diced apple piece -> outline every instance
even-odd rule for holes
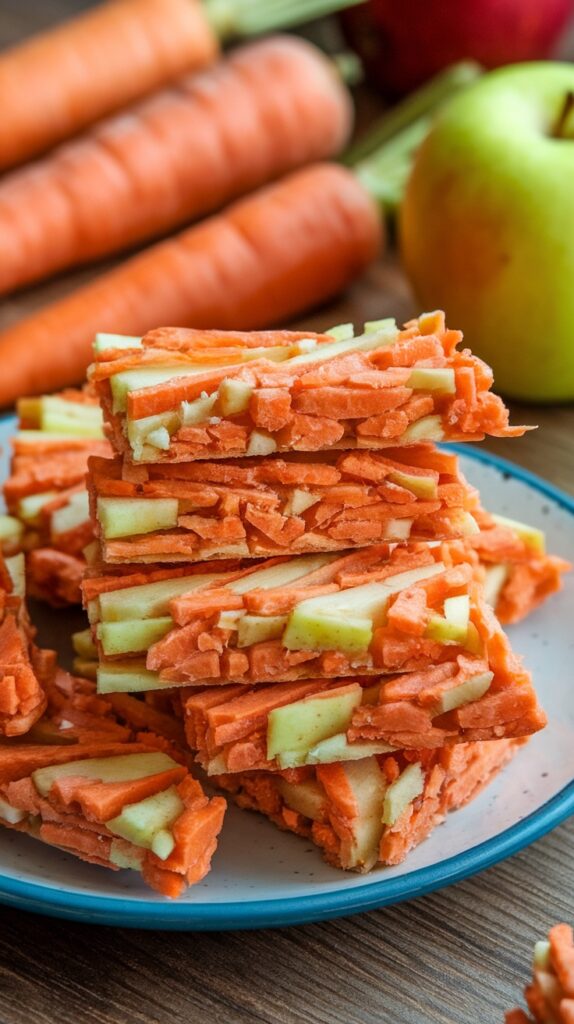
[[[352,351],[366,351],[393,344],[399,335],[394,319],[380,320],[380,325],[376,331],[372,331],[357,337],[335,341],[329,344],[319,345],[312,352],[296,357],[288,362],[292,365],[304,365],[328,359],[332,359]]]
[[[336,554],[308,555],[292,559],[252,573],[228,584],[227,588],[238,594],[243,594],[254,588],[269,589],[285,586],[306,576],[337,558]]]
[[[354,336],[354,327],[353,323],[343,323],[330,328],[325,332],[336,341],[346,341],[352,339]],[[365,323],[365,333],[367,333],[367,326]]]
[[[379,849],[383,828],[382,818],[386,789],[386,781],[375,756],[356,761],[349,761],[344,764],[344,771],[357,808],[357,816],[350,822],[351,836],[350,840],[343,840],[341,846],[342,867],[364,871],[370,870],[379,859]]]
[[[349,744],[344,731],[324,740],[311,748],[306,757],[305,764],[311,764],[330,763],[351,760],[358,760],[391,752],[395,749],[387,743],[362,741]]]
[[[0,544],[16,544],[20,542],[22,538],[24,530],[22,523],[16,518],[12,516],[4,514],[0,514]]]
[[[219,389],[218,410],[224,417],[235,415],[244,412],[248,407],[253,391],[252,385],[244,381],[231,378],[225,378],[220,385]]]
[[[69,401],[56,396],[43,396],[40,400],[40,416],[38,425],[42,431],[50,433],[62,433],[86,437],[103,438],[103,416],[99,406],[85,403]]]
[[[546,541],[544,532],[537,528],[504,516],[496,514],[492,514],[492,518],[498,525],[506,527],[510,529],[532,550],[541,555],[545,554],[546,550]]]
[[[487,567],[485,571],[485,579],[483,592],[485,601],[495,610],[501,594],[509,576],[510,569],[508,565],[501,563]]]
[[[170,435],[178,430],[180,425],[180,415],[175,412],[167,412],[146,417],[127,423],[127,435],[136,459],[141,459],[146,445],[154,446],[153,437],[160,431],[166,432],[159,436],[164,438],[167,432],[168,438],[167,443],[169,448],[169,439]],[[156,443],[155,447],[162,447]]]
[[[480,533],[480,528],[475,518],[469,511],[461,510],[456,520],[456,524],[462,535],[463,536],[473,536]]]
[[[125,807],[120,814],[105,824],[109,831],[144,849],[152,849],[156,835],[170,829],[186,808],[174,785],[165,790]],[[169,856],[170,849],[165,856]]]
[[[218,392],[208,395],[204,391],[200,397],[190,402],[183,401],[180,408],[181,412],[181,421],[184,426],[191,426],[206,422],[212,416],[214,407],[218,397]]]
[[[110,539],[148,533],[159,530],[177,527],[178,511],[178,501],[174,498],[120,498],[100,497],[97,503],[97,515],[105,538]]]
[[[217,621],[217,627],[223,630],[229,630],[233,631],[238,630],[240,619],[247,613],[242,609],[237,610],[230,610],[221,612]]]
[[[471,621],[468,626],[467,635],[464,644],[465,649],[474,654],[482,654],[483,652],[484,646],[477,628],[473,622]]]
[[[170,435],[168,430],[162,426],[148,434],[146,440],[146,444],[159,450],[168,451],[170,447]]]
[[[246,451],[246,456],[262,456],[270,454],[277,450],[277,445],[275,440],[268,432],[260,430],[253,430],[250,435],[248,445]]]
[[[318,781],[312,779],[297,783],[290,783],[279,777],[278,782],[278,789],[284,801],[289,808],[312,820],[321,821],[325,819],[326,797],[325,791]]]
[[[364,323],[363,330],[364,335],[371,334],[385,329],[389,325],[389,321],[386,317],[385,319],[379,319],[371,321],[367,321]]]
[[[88,660],[97,657],[97,648],[92,638],[91,629],[88,628],[84,630],[76,632],[72,634],[72,643],[75,653],[79,656]]]
[[[153,751],[143,753],[119,755],[110,757],[83,759],[38,769],[32,773],[33,782],[41,796],[47,797],[54,782],[66,777],[77,777],[109,783],[134,781],[164,772],[178,767],[177,763],[165,753]]]
[[[40,514],[43,507],[59,496],[57,491],[48,491],[39,493],[27,495],[18,502],[18,517],[30,525],[38,525],[40,518]]]
[[[24,601],[26,594],[26,577],[25,556],[22,552],[5,559],[5,565],[11,578],[14,594]]]
[[[110,378],[110,383],[113,399],[113,412],[122,412],[126,410],[128,394],[134,391],[161,384],[173,379],[193,375],[206,370],[204,365],[176,365],[169,366],[154,365],[130,370],[121,371]]]
[[[470,615],[470,599],[469,595],[461,595],[445,599],[444,604],[444,615],[447,621],[460,629],[466,638]]]
[[[225,579],[227,574],[198,574],[191,576],[186,576],[156,581],[152,583],[115,590],[101,594],[99,598],[99,609],[102,621],[119,621],[129,619],[154,618],[168,615],[171,600],[186,593],[192,593],[220,578]],[[88,608],[90,622],[97,621],[98,615],[98,607]]]
[[[120,869],[128,869],[137,871],[141,871],[143,856],[143,852],[135,848],[134,849],[126,848],[125,842],[120,841],[113,839],[111,844],[110,855],[110,862]]]
[[[27,813],[10,805],[6,800],[0,798],[0,818],[7,822],[9,824],[14,825],[22,821],[27,817]]]
[[[409,425],[402,435],[400,440],[404,443],[416,443],[424,440],[439,441],[444,440],[444,431],[442,425],[442,418],[438,415],[429,415],[415,421]]]
[[[237,647],[246,647],[257,643],[280,638],[287,622],[287,616],[262,616],[247,614],[239,619],[237,643]]]
[[[391,519],[386,522],[384,529],[383,538],[389,541],[401,541],[408,540],[410,536],[414,520],[406,518],[404,519]]]
[[[100,332],[96,334],[94,342],[94,350],[96,354],[100,354],[108,350],[142,348],[142,338],[138,336],[132,336],[113,334]]]
[[[101,643],[104,654],[108,657],[124,654],[146,652],[148,648],[166,635],[173,626],[173,620],[169,617],[141,619],[116,622],[104,622],[99,624],[97,628],[97,636]]]
[[[246,362],[264,359],[276,362],[285,362],[292,354],[293,346],[263,346],[254,348],[246,348],[242,350],[241,355],[242,360]]]
[[[424,499],[431,500],[437,497],[438,491],[437,480],[433,477],[413,474],[405,471],[393,471],[388,475],[388,480],[408,490],[416,496]]]
[[[347,729],[354,711],[361,703],[361,686],[357,683],[351,683],[333,690],[325,691],[321,695],[308,697],[285,706],[273,709],[269,714],[267,736],[267,755],[270,760],[282,752],[298,751],[306,752],[320,741]]]
[[[429,368],[423,367],[413,369],[406,383],[406,386],[418,390],[432,391],[443,394],[454,394],[456,391],[455,376],[453,368]]]
[[[154,835],[151,842],[151,848],[153,853],[162,860],[166,860],[170,855],[175,847],[175,840],[172,833],[166,829],[162,829]]]
[[[444,692],[441,699],[441,713],[450,711],[479,699],[488,691],[494,676],[493,672],[486,672],[472,677],[464,682]]]
[[[550,963],[550,953],[551,949],[550,942],[546,940],[539,940],[534,944],[533,959],[533,966],[541,970],[548,970]]]
[[[416,797],[420,796],[424,792],[425,777],[420,763],[416,762],[409,765],[387,789],[384,800],[382,822],[388,826],[393,826]]]
[[[320,501],[320,496],[311,493],[311,492],[300,489],[294,489],[290,494],[283,509],[284,516],[298,516]]]
[[[55,510],[52,515],[50,523],[51,535],[53,539],[59,535],[64,534],[90,521],[89,497],[87,491],[79,491],[71,495],[66,505]]]
[[[145,665],[145,661],[140,661],[133,659],[123,663],[117,662],[100,662],[97,672],[97,689],[99,693],[130,692],[143,692],[160,689],[166,685],[161,682],[158,673],[148,670]]]
[[[424,634],[425,638],[444,644],[452,643],[457,644],[462,644],[466,643],[468,627],[463,630],[456,624],[437,614],[431,616]]]
[[[340,651],[350,655],[367,653],[373,637],[373,623],[371,618],[343,612],[338,616],[323,614],[314,607],[309,608],[310,602],[301,602],[290,615],[288,625],[283,636],[283,644],[288,650]]]

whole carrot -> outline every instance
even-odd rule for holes
[[[168,83],[184,71],[197,69],[213,61],[219,52],[219,40],[258,33],[308,20],[359,0],[231,0],[125,0],[110,0],[72,20],[35,37],[0,54],[0,170],[13,166],[70,137],[93,122]]]
[[[236,49],[228,59],[199,74],[188,75],[134,107],[99,124],[81,139],[72,141],[35,164],[12,173],[0,183],[0,289],[2,293],[60,270],[116,251],[169,230],[220,207],[237,197],[303,164],[336,154],[347,140],[353,119],[350,96],[325,54],[302,39],[282,35]]]
[[[54,390],[82,379],[91,357],[93,337],[97,331],[140,334],[160,324],[170,323],[226,329],[253,329],[282,321],[337,294],[377,256],[384,232],[378,207],[351,172],[335,164],[315,164],[232,205],[227,211],[147,250],[77,291],[0,333],[0,407],[13,402],[18,396]]]

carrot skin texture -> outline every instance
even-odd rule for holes
[[[335,155],[346,144],[353,120],[350,95],[321,51],[294,37],[273,37],[235,50],[229,58],[204,72],[181,77],[168,88],[105,121],[29,167],[18,170],[0,182],[0,294],[67,268],[93,260],[166,232],[216,210],[240,196],[300,166]]]
[[[202,328],[253,329],[284,321],[336,295],[378,256],[384,237],[384,229],[377,206],[352,173],[340,166],[326,163],[308,167],[232,205],[228,210],[138,255],[84,287],[0,333],[0,407],[8,405],[19,396],[55,390],[82,380],[91,361],[93,336],[99,331],[140,335],[162,324],[176,323]]]
[[[0,56],[0,94],[2,98],[2,117],[0,121],[0,170],[14,166],[75,134],[89,124],[162,86],[180,74],[210,64],[218,54],[218,43],[198,0],[109,0],[91,11],[10,49]]]

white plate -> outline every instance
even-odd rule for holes
[[[536,736],[494,783],[469,806],[454,813],[398,867],[375,869],[368,877],[342,873],[325,865],[311,843],[280,831],[259,816],[230,807],[210,875],[176,903],[154,895],[130,872],[110,873],[6,830],[0,831],[0,902],[52,915],[114,925],[191,930],[247,928],[313,921],[364,910],[414,897],[464,878],[514,853],[574,813],[574,691],[570,679],[574,653],[574,574],[567,578],[565,591],[529,618],[526,623],[511,628],[512,643],[532,671],[551,724]],[[550,550],[574,561],[574,500],[522,470],[475,449],[466,449],[462,465],[470,480],[479,487],[486,507],[544,528]],[[0,443],[4,444],[14,426],[13,420],[0,422]]]

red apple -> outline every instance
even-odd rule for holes
[[[574,0],[368,0],[363,4],[349,9],[341,15],[343,28],[348,41],[361,57],[369,80],[390,97],[400,96],[415,88],[446,66],[466,58],[473,58],[488,69],[505,64],[540,59],[549,55],[574,10]]]

